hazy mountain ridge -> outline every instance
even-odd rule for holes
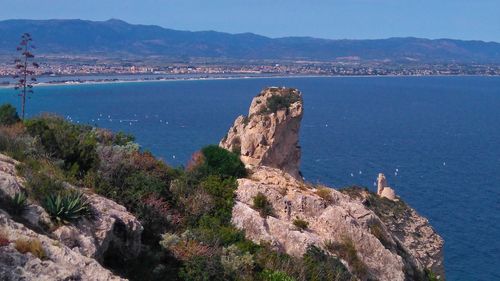
[[[66,20],[10,20],[0,21],[0,53],[7,54],[13,53],[22,33],[29,32],[34,38],[40,54],[77,54],[113,56],[122,55],[144,56],[226,58],[234,59],[315,60],[331,60],[348,57],[365,60],[417,61],[430,62],[467,62],[500,63],[500,43],[492,42],[439,39],[434,40],[410,37],[368,40],[335,40],[306,37],[293,37],[271,38],[251,33],[232,34],[213,31],[199,31],[195,32],[174,30],[152,25],[133,25],[120,20],[113,19],[106,21]]]

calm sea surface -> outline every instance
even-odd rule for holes
[[[301,131],[302,159],[302,171],[308,181],[319,182],[338,187],[357,184],[374,189],[374,182],[379,172],[385,172],[390,184],[402,198],[426,216],[445,240],[445,259],[448,280],[500,280],[500,78],[476,77],[432,77],[378,78],[287,78],[158,82],[38,87],[28,105],[28,111],[30,116],[43,112],[55,112],[74,121],[133,133],[144,149],[150,150],[172,165],[183,165],[192,153],[204,145],[218,143],[238,115],[246,114],[252,97],[267,85],[298,87],[304,94],[305,110]],[[19,107],[18,99],[11,89],[0,89],[0,103],[10,102]]]

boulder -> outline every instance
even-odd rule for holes
[[[395,192],[392,188],[388,186],[386,178],[384,174],[383,173],[379,173],[377,180],[377,195],[381,197],[386,198],[390,200],[398,200]]]
[[[390,187],[384,187],[384,188],[381,193],[380,196],[386,198],[390,200],[397,200],[396,197],[395,191]]]
[[[103,267],[95,260],[72,250],[68,247],[56,240],[52,239],[45,235],[39,234],[27,228],[23,225],[15,222],[4,212],[0,210],[0,234],[10,242],[7,246],[0,246],[0,280],[9,281],[31,280],[48,281],[85,280],[101,281],[124,280]],[[15,247],[16,241],[20,239],[27,240],[35,240],[40,242],[44,252],[45,256],[41,259],[30,252],[24,253],[19,252]]]
[[[94,258],[100,262],[102,262],[107,251],[113,251],[125,260],[136,257],[139,253],[141,248],[141,235],[143,228],[138,220],[122,206],[111,200],[87,191],[87,197],[91,205],[95,211],[92,219],[82,219],[73,224],[65,225],[58,228],[52,233],[57,239],[66,245],[86,256]]]

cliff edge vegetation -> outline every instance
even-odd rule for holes
[[[245,238],[244,232],[231,225],[232,211],[235,202],[237,179],[247,177],[247,171],[237,155],[212,144],[195,153],[186,167],[171,167],[148,152],[140,149],[132,136],[83,125],[75,125],[55,115],[42,115],[22,122],[17,118],[7,118],[0,127],[0,280],[276,280],[353,280],[353,276],[339,260],[313,245],[302,256],[293,256],[275,250],[267,243],[256,244]],[[8,109],[6,115],[16,113]]]
[[[209,145],[194,153],[185,167],[172,167],[139,147],[132,136],[89,126],[74,124],[54,115],[41,115],[21,122],[11,106],[0,107],[0,280],[260,280],[264,281],[351,280],[444,280],[442,249],[443,241],[428,223],[398,197],[387,199],[365,189],[352,188],[339,191],[326,187],[312,185],[303,181],[299,170],[300,152],[298,137],[303,107],[302,95],[297,89],[267,88],[252,101],[249,116],[239,116],[220,145]]]

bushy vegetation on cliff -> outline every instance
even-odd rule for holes
[[[294,103],[300,100],[300,97],[298,93],[291,89],[288,89],[288,92],[283,95],[274,95],[268,98],[266,102],[266,106],[265,109],[263,109],[261,113],[267,114],[270,113],[276,113],[277,111],[285,109],[288,114],[289,108],[293,103]],[[271,91],[276,91],[279,89],[275,88],[271,88]]]
[[[116,273],[132,280],[261,280],[265,281],[314,280],[351,280],[352,277],[339,260],[314,247],[310,248],[302,258],[295,258],[278,252],[270,245],[257,245],[245,239],[244,233],[231,226],[231,216],[237,184],[236,179],[246,176],[246,170],[236,154],[214,146],[208,146],[195,153],[186,168],[169,166],[146,151],[142,151],[131,136],[82,125],[75,125],[57,116],[45,115],[22,121],[0,123],[0,151],[22,162],[17,169],[27,180],[25,192],[30,199],[38,202],[54,214],[60,213],[63,202],[79,210],[68,217],[57,216],[53,218],[67,224],[86,214],[88,210],[79,209],[85,204],[83,196],[67,192],[63,183],[69,182],[76,186],[89,189],[121,204],[138,217],[144,227],[142,238],[143,247],[139,257],[128,261],[111,248],[104,256],[103,264]],[[82,200],[75,203],[71,200]]]

